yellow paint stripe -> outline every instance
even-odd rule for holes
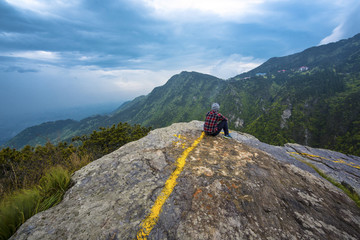
[[[291,154],[296,154],[302,156],[304,156],[308,158],[317,158],[329,161],[336,163],[339,163],[344,164],[351,167],[355,168],[360,169],[360,166],[355,164],[355,163],[352,162],[348,163],[341,159],[334,160],[328,159],[324,157],[319,156],[306,153],[290,152],[288,153]]]
[[[137,239],[142,240],[147,238],[153,228],[156,224],[158,220],[162,207],[172,192],[177,183],[177,179],[179,175],[182,171],[185,165],[187,156],[200,142],[205,135],[204,131],[199,138],[195,140],[191,146],[184,150],[181,156],[177,159],[176,164],[176,168],[166,182],[164,187],[154,203],[151,209],[150,213],[144,220],[141,225],[141,229],[137,232]]]
[[[224,131],[219,132],[222,134],[224,134]],[[231,129],[230,131],[229,129],[229,133],[232,133]]]

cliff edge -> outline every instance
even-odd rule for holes
[[[250,135],[232,132],[234,139],[205,136],[201,132],[203,122],[193,121],[189,123],[178,123],[165,128],[153,130],[145,137],[135,142],[130,143],[111,153],[91,163],[75,173],[72,177],[74,184],[67,192],[60,204],[31,218],[22,225],[11,239],[136,239],[299,239],[360,239],[360,210],[353,201],[340,190],[322,178],[303,161],[310,161],[323,171],[337,180],[346,182],[359,192],[360,158],[321,149],[315,149],[293,144],[278,147],[265,144]],[[154,224],[149,227],[145,224],[148,220]],[[185,165],[181,166],[181,160]]]

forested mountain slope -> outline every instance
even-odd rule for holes
[[[272,58],[257,68],[248,72],[225,81],[209,75],[193,72],[183,72],[172,77],[165,85],[156,88],[148,95],[139,97],[123,105],[110,116],[99,116],[84,120],[79,123],[53,128],[58,140],[69,140],[73,136],[90,132],[100,126],[107,126],[122,121],[137,123],[156,128],[170,125],[170,123],[194,120],[203,120],[213,101],[220,102],[220,112],[229,117],[231,128],[252,134],[262,141],[273,144],[281,145],[288,142],[294,142],[315,147],[327,148],[360,156],[360,33],[352,38],[321,46],[309,48],[300,53],[278,58]],[[24,139],[23,132],[10,141],[7,146],[22,147],[26,142],[19,139]]]

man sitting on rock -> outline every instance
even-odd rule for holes
[[[222,131],[220,130],[224,130],[224,137],[227,138],[232,138],[229,133],[228,125],[227,121],[228,119],[218,112],[218,111],[220,107],[218,103],[213,103],[211,109],[211,111],[206,114],[206,117],[204,127],[204,131],[207,135],[216,136]]]

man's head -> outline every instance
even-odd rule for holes
[[[215,111],[218,111],[220,107],[218,103],[213,103],[211,109]]]

